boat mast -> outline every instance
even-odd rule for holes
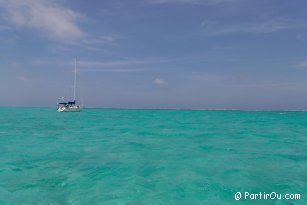
[[[75,57],[75,63],[74,76],[74,101],[76,101],[76,82],[77,78],[76,80],[77,76],[77,62],[76,61],[77,61]]]

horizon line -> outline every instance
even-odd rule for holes
[[[307,109],[230,109],[218,108],[214,109],[198,108],[200,109],[194,108],[139,108],[119,107],[83,107],[83,109],[103,109],[130,110],[180,110],[199,111],[243,111],[262,112],[307,112]],[[0,108],[54,108],[56,107],[48,106],[0,106]]]

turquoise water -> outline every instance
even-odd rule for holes
[[[0,108],[0,204],[38,204],[42,205],[75,204],[222,204],[307,204],[307,112],[264,112],[218,111],[158,110],[87,109],[79,113],[58,113],[52,108]],[[237,191],[254,193],[265,192],[301,194],[301,200],[235,200],[234,195]]]

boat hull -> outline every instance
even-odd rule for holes
[[[68,107],[70,108],[64,107],[60,107],[56,110],[59,112],[80,112],[83,110],[79,107]]]

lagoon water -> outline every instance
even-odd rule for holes
[[[0,108],[0,205],[40,204],[38,205],[100,204],[213,204],[307,204],[307,112],[264,112],[228,111],[159,110],[92,109],[87,109],[79,113],[59,113],[50,108]],[[281,194],[301,194],[301,200],[235,200],[234,195],[237,191],[254,193],[275,192]]]

